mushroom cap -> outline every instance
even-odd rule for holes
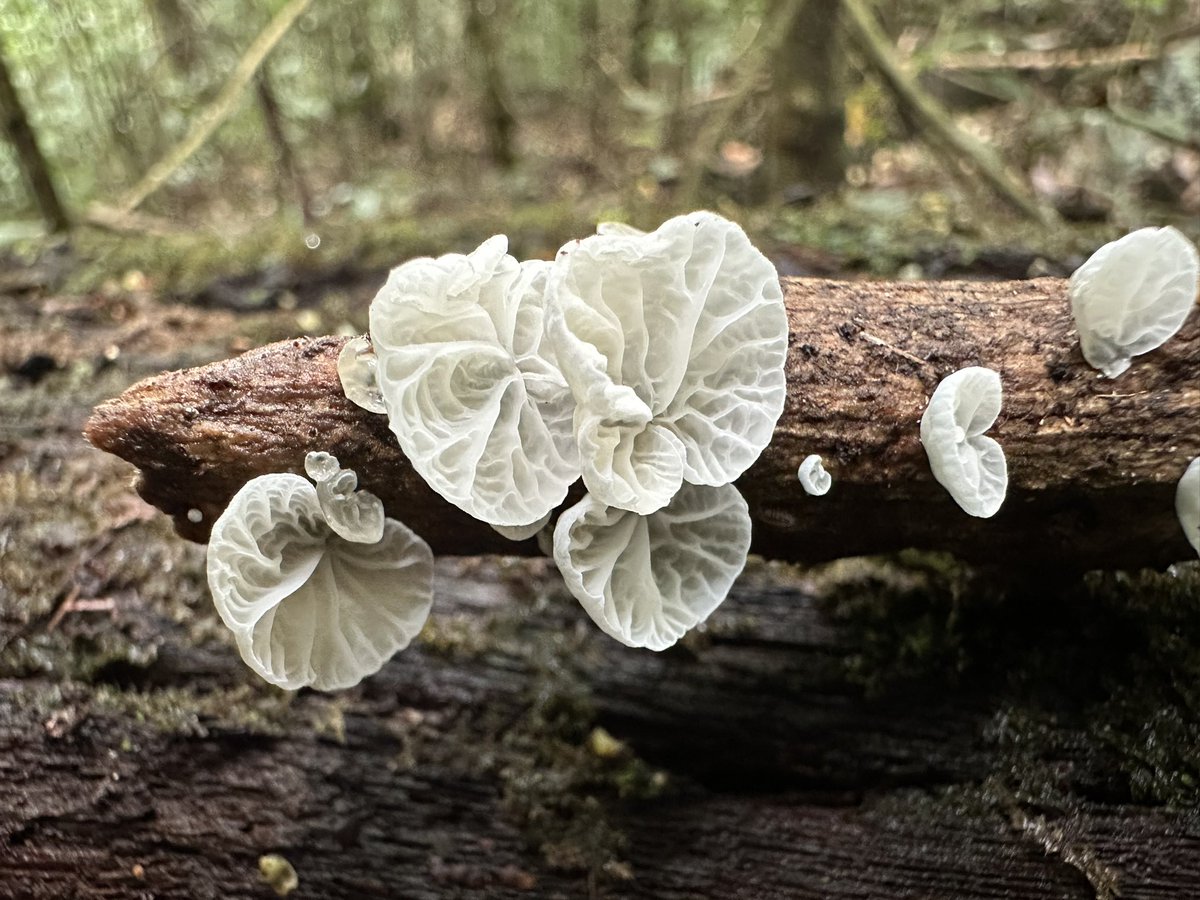
[[[207,564],[209,585],[219,615],[234,634],[238,649],[246,663],[265,680],[291,691],[307,686],[322,690],[344,689],[377,671],[392,655],[406,647],[421,629],[429,613],[432,599],[433,558],[429,546],[401,523],[387,518],[381,539],[375,543],[346,541],[327,525],[315,487],[297,474],[271,474],[252,479],[238,492],[212,529]]]
[[[819,454],[811,454],[804,459],[798,469],[797,476],[803,488],[809,495],[822,496],[829,492],[832,482],[832,478],[824,468],[822,458]]]
[[[337,365],[340,383],[347,398],[357,405],[373,413],[386,413],[386,407],[377,382],[377,360],[368,337],[360,336],[348,341],[339,354]]]
[[[937,386],[921,419],[920,435],[935,478],[968,514],[984,518],[990,517],[998,511],[1006,495],[1008,480],[1006,459],[999,443],[983,434],[993,425],[1001,410],[1002,388],[999,373],[985,367],[968,367],[948,375]]]
[[[751,523],[747,505],[734,485],[714,487],[685,484],[666,507],[646,516],[607,506],[590,494],[561,515],[554,530],[553,556],[569,591],[604,632],[627,646],[661,650],[670,646],[692,628],[706,619],[721,603],[746,562],[751,536]]]
[[[1179,231],[1170,227],[1140,229],[1103,246],[1072,274],[1069,284],[1071,308],[1086,361],[1112,379],[1128,369],[1132,358],[1158,348],[1180,329],[1195,304],[1200,280],[1200,255],[1193,244]]]
[[[730,483],[746,471],[769,442],[784,403],[788,324],[777,273],[737,225],[711,213],[701,212],[671,219],[649,235],[610,229],[562,248],[551,276],[546,325],[559,364],[577,403],[574,422],[584,483],[601,503],[646,515],[666,505],[683,482],[715,486]]]
[[[1177,485],[1175,501],[1176,512],[1187,539],[1198,555],[1200,555],[1200,456],[1191,461]]]
[[[575,402],[544,341],[544,293],[551,263],[538,261],[521,264],[506,254],[507,239],[496,235],[467,256],[457,254],[413,260],[393,270],[370,306],[370,332],[377,359],[377,377],[393,432],[411,463],[436,492],[474,517],[493,525],[524,526],[537,521],[561,502],[580,471],[570,424]]]

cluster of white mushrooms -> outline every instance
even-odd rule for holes
[[[384,416],[414,470],[442,497],[514,541],[537,536],[573,595],[604,633],[629,646],[663,650],[704,621],[725,598],[747,559],[752,529],[747,505],[733,483],[767,447],[784,405],[788,323],[776,270],[737,225],[709,212],[672,218],[651,234],[612,224],[562,248],[553,262],[514,260],[503,236],[492,237],[471,253],[412,260],[393,270],[371,305],[369,336],[349,341],[338,360],[339,376],[348,399]],[[401,523],[385,517],[382,504],[328,453],[309,453],[305,478],[291,474],[264,475],[245,484],[213,528],[207,563],[214,603],[247,663],[264,679],[287,688],[346,688],[376,671],[420,631],[431,609],[434,579],[430,547]],[[1194,299],[1198,275],[1194,248],[1173,229],[1145,229],[1101,249],[1071,280],[1071,297],[1085,356],[1112,377],[1179,329]],[[934,475],[968,514],[989,518],[1001,507],[1007,488],[1006,460],[998,443],[985,435],[1001,410],[1001,377],[989,368],[970,367],[944,378],[929,402],[919,429]],[[1200,553],[1200,461],[1194,461],[1180,484],[1176,509]],[[815,453],[797,471],[805,492],[820,497],[832,479]],[[588,493],[551,523],[551,516],[580,478]]]
[[[537,535],[548,544],[568,589],[602,630],[628,646],[664,650],[707,617],[723,601],[748,557],[751,529],[748,507],[733,483],[767,447],[784,404],[788,325],[777,272],[737,225],[709,212],[671,218],[652,234],[612,225],[562,248],[553,262],[514,260],[503,236],[492,237],[471,253],[412,260],[393,270],[371,305],[369,337],[348,342],[338,362],[346,397],[372,412],[383,413],[412,467],[445,499],[515,541]],[[418,632],[432,605],[432,574],[429,547],[398,522],[384,519],[382,505],[328,454],[310,454],[307,469],[316,486],[293,474],[265,475],[246,484],[214,527],[209,550],[209,579],[216,605],[250,667],[282,687],[343,688],[374,672]],[[550,516],[581,477],[588,494],[550,525]]]

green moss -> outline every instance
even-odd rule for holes
[[[112,715],[147,726],[157,733],[191,737],[205,737],[212,731],[233,731],[265,736],[278,736],[285,733],[293,695],[258,683],[249,683],[222,690],[200,691],[191,688],[173,687],[143,692],[102,686],[95,690],[90,701],[90,708],[97,713]]]
[[[1064,586],[1009,586],[1006,591],[944,557],[906,553],[889,560],[847,560],[825,568],[814,576],[827,613],[842,628],[853,651],[845,657],[845,675],[872,696],[920,692],[969,691],[998,710],[987,737],[1000,754],[999,768],[1010,788],[1029,803],[1065,803],[1072,791],[1131,797],[1135,801],[1184,808],[1200,804],[1200,564],[1177,565],[1167,572],[1103,573]],[[1074,772],[1074,781],[1063,784],[1063,766]]]

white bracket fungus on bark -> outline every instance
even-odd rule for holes
[[[1006,459],[999,443],[983,434],[993,425],[1001,410],[1002,390],[999,373],[983,367],[967,367],[949,375],[937,386],[921,419],[920,436],[935,478],[968,514],[984,518],[990,517],[998,511],[1006,495],[1008,480]]]
[[[350,687],[377,670],[416,636],[429,614],[432,598],[433,560],[429,546],[404,525],[389,518],[374,524],[376,498],[353,490],[354,473],[342,471],[329,454],[310,454],[308,469],[326,477],[315,487],[301,476],[285,473],[260,476],[244,485],[214,525],[208,549],[208,582],[218,614],[233,633],[243,660],[265,680],[291,691],[306,686],[328,691]],[[322,500],[321,483],[330,489]]]
[[[436,492],[474,517],[493,525],[528,527],[559,505],[580,471],[570,427],[574,401],[544,341],[543,303],[550,262],[519,263],[506,253],[507,239],[496,235],[467,256],[457,254],[413,260],[393,270],[370,308],[370,335],[377,359],[377,377],[393,433],[414,468]]]
[[[1200,258],[1194,245],[1174,227],[1143,228],[1101,247],[1070,277],[1069,290],[1071,305],[1085,360],[1111,379],[1127,370],[1133,357],[1155,350],[1179,331],[1195,304],[1200,283]]]
[[[689,630],[702,622],[721,604],[746,561],[751,540],[751,522],[745,501],[733,485],[714,487],[685,484],[666,507],[646,516],[606,506],[591,494],[562,514],[555,526],[553,542],[554,558],[568,589],[603,632],[628,646],[662,650],[674,644]]]
[[[1175,501],[1176,512],[1187,539],[1198,555],[1200,555],[1200,456],[1191,461],[1177,485]]]
[[[739,226],[709,212],[676,217],[647,235],[602,226],[601,233],[566,246],[560,252],[552,273],[547,308],[547,327],[558,363],[577,402],[574,424],[584,482],[599,503],[645,515],[665,506],[684,483],[718,486],[732,482],[753,463],[770,440],[784,402],[788,324],[777,274],[771,263],[755,249]]]
[[[806,493],[813,496],[822,496],[828,493],[832,483],[832,479],[829,473],[824,469],[822,458],[819,454],[811,454],[804,459],[798,468],[797,477]]]

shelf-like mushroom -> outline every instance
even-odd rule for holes
[[[357,405],[371,412],[378,413],[386,413],[386,406],[379,388],[377,378],[377,359],[368,337],[361,336],[348,341],[339,355],[337,365],[340,383],[347,398]]]
[[[1191,461],[1177,485],[1175,501],[1176,512],[1187,539],[1195,551],[1200,555],[1200,456]]]
[[[494,525],[528,527],[560,504],[580,471],[571,428],[574,400],[544,340],[543,303],[550,262],[519,263],[506,253],[507,239],[496,235],[467,256],[457,254],[413,260],[394,269],[370,306],[370,335],[377,359],[376,375],[393,433],[414,468],[439,494],[474,517]]]
[[[685,633],[703,621],[722,603],[746,562],[751,536],[751,523],[746,503],[734,485],[715,487],[684,484],[668,505],[646,517],[605,505],[590,494],[562,514],[555,526],[553,542],[554,558],[568,589],[602,630],[625,645],[661,651],[677,642]]]
[[[1085,360],[1111,379],[1127,370],[1133,357],[1155,350],[1179,331],[1195,304],[1200,283],[1200,258],[1194,245],[1179,231],[1170,226],[1162,228],[1143,228],[1101,247],[1071,277],[1069,287],[1071,306]]]
[[[386,518],[378,541],[346,540],[331,527],[316,488],[301,476],[283,473],[260,476],[246,483],[214,525],[208,549],[208,579],[216,610],[233,633],[243,660],[264,679],[286,689],[336,690],[350,687],[377,670],[416,636],[429,614],[432,598],[432,554],[427,544],[399,522]],[[326,471],[329,458],[312,462],[317,471]]]
[[[822,457],[818,454],[810,454],[801,463],[797,472],[797,477],[806,493],[813,496],[822,496],[828,493],[832,483],[832,479],[829,473],[824,469]]]
[[[554,266],[547,305],[547,326],[556,357],[577,404],[574,422],[584,483],[600,503],[646,515],[668,504],[683,482],[714,486],[730,483],[753,463],[770,440],[784,402],[788,324],[777,274],[771,263],[755,249],[739,226],[714,214],[701,212],[671,219],[649,235],[604,227],[599,234],[564,246]]]
[[[920,436],[935,478],[968,514],[984,518],[993,516],[1004,502],[1008,483],[1007,464],[1002,448],[995,440],[984,435],[999,415],[1002,403],[1002,388],[999,374],[991,369],[976,366],[962,369],[947,376],[937,386],[921,419]]]

